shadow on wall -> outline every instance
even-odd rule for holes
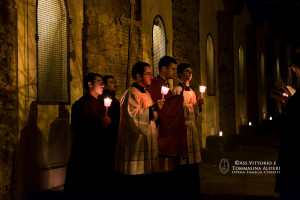
[[[66,168],[70,153],[72,141],[72,136],[69,122],[70,120],[70,116],[69,112],[64,105],[60,105],[58,109],[59,113],[58,117],[51,123],[49,135],[48,146],[44,147],[44,138],[42,133],[37,124],[38,116],[38,108],[37,104],[34,100],[30,106],[29,117],[26,126],[21,131],[20,136],[20,140],[16,147],[15,156],[14,196],[14,200],[19,200],[25,199],[30,194],[38,192],[42,190],[51,188],[63,185],[65,180]],[[47,157],[44,156],[44,148],[48,148],[48,152]]]
[[[69,112],[65,107],[64,105],[59,105],[59,114],[58,118],[53,121],[50,126],[49,138],[48,143],[48,162],[51,166],[56,165],[63,165],[67,163],[69,158],[72,140],[72,137],[69,120],[70,122],[70,116]]]
[[[44,138],[40,130],[37,125],[38,113],[38,109],[37,105],[35,101],[30,104],[29,117],[26,125],[21,131],[20,136],[20,140],[16,147],[15,158],[15,186],[14,190],[15,198],[13,199],[23,199],[26,194],[38,191],[42,187],[47,184],[48,186],[49,178],[47,175],[42,176],[41,173],[43,167],[45,167],[45,159],[43,151],[43,142]]]

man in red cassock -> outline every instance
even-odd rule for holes
[[[160,156],[160,166],[162,171],[170,171],[174,170],[179,163],[180,156],[187,156],[187,136],[184,115],[183,107],[177,105],[183,105],[183,95],[175,95],[173,96],[171,91],[169,90],[168,94],[164,96],[165,102],[164,106],[159,112],[159,122],[157,122],[159,127],[158,134],[158,148]],[[152,100],[155,102],[162,99],[161,89],[163,85],[164,86],[168,87],[168,79],[173,79],[177,71],[177,62],[173,57],[165,56],[160,59],[159,64],[159,75],[153,78],[151,85],[146,89],[151,95]]]

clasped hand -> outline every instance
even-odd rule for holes
[[[162,108],[164,104],[165,100],[157,100],[157,104],[159,109],[163,109]]]
[[[200,106],[204,104],[204,98],[202,94],[197,98],[198,107],[199,106]]]

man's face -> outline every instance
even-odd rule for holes
[[[153,78],[153,74],[151,68],[152,67],[146,66],[144,68],[144,72],[142,76],[141,77],[141,83],[145,86],[150,86],[151,82],[151,81]]]
[[[94,78],[93,83],[91,83],[89,82],[90,93],[92,92],[98,94],[96,95],[101,95],[103,93],[103,89],[104,85],[102,79],[102,78],[97,76],[97,77]]]
[[[293,66],[291,67],[294,72],[296,73],[297,77],[299,77],[300,75],[300,67],[295,65],[291,65]]]
[[[192,78],[192,71],[191,67],[189,67],[185,69],[184,68],[183,73],[180,74],[180,76],[181,80],[185,81],[193,79]]]
[[[107,78],[107,82],[105,86],[104,85],[104,89],[111,92],[115,92],[117,88],[116,84],[113,78],[109,78],[108,80]]]
[[[166,67],[165,77],[168,81],[168,79],[173,79],[175,75],[177,72],[177,64],[173,63],[170,63],[169,67],[167,69]]]

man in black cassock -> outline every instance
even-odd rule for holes
[[[86,199],[90,197],[109,195],[109,189],[111,189],[110,179],[111,181],[110,173],[106,173],[110,170],[111,166],[107,164],[111,156],[108,150],[108,142],[109,136],[105,133],[105,129],[111,122],[110,118],[105,115],[105,109],[104,105],[100,104],[97,97],[102,94],[104,85],[100,74],[94,73],[89,73],[84,79],[84,86],[87,92],[87,93],[74,103],[72,107],[71,120],[71,129],[74,134],[74,138],[68,164],[64,190],[68,196]]]
[[[300,117],[300,91],[299,87],[287,102],[286,100],[286,109],[282,121],[281,126],[280,141],[279,158],[278,163],[280,167],[280,174],[277,174],[276,179],[276,192],[280,192],[280,198],[284,200],[300,199],[300,193],[299,195],[300,187],[300,175],[299,164],[297,164],[299,148],[299,135],[300,131],[299,127]],[[298,78],[300,77],[300,53],[297,53],[292,60],[290,67],[295,73]]]
[[[106,129],[106,131],[109,136],[109,140],[107,141],[109,144],[109,151],[107,152],[111,153],[111,155],[109,163],[111,165],[111,169],[110,173],[114,173],[115,161],[115,151],[118,132],[119,127],[120,115],[120,102],[115,98],[116,94],[117,86],[113,76],[109,75],[103,76],[103,79],[104,87],[103,94],[98,97],[100,105],[104,105],[104,98],[108,98],[112,99],[112,101],[107,113],[108,116],[111,120],[111,122]]]

